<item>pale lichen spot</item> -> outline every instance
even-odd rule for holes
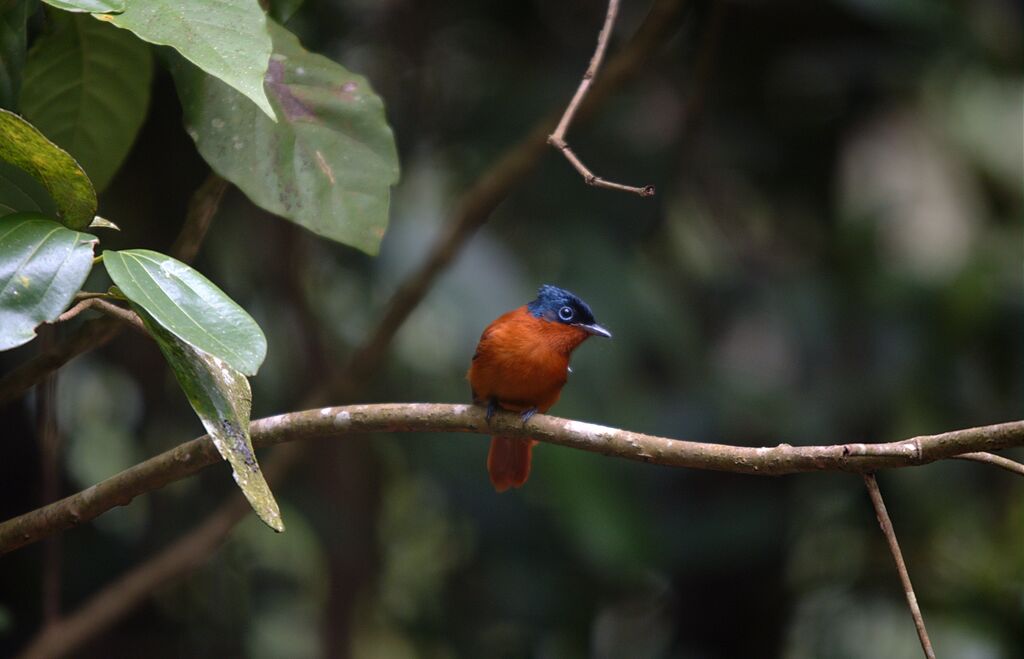
[[[342,410],[335,415],[334,420],[334,424],[338,426],[345,426],[349,424],[351,417],[350,413],[348,411]]]
[[[331,414],[331,407],[325,407],[320,410],[320,415],[325,417]]]
[[[610,429],[594,424],[571,420],[566,422],[565,429],[570,433],[583,436],[584,439],[600,438],[610,434]]]
[[[219,130],[225,127],[226,123],[224,120],[218,117],[216,117],[211,120],[211,125],[215,130]]]

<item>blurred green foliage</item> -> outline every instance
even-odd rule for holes
[[[658,186],[651,200],[588,188],[554,150],[499,209],[400,331],[385,367],[365,384],[365,401],[467,401],[465,370],[481,329],[498,314],[528,300],[540,283],[557,283],[582,295],[616,339],[583,345],[554,414],[673,437],[750,445],[878,441],[1020,418],[1024,395],[1022,228],[1024,201],[1022,13],[1019,3],[836,0],[824,3],[692,3],[666,49],[591,120],[569,133],[574,149],[602,177]],[[896,575],[859,478],[840,473],[765,479],[634,464],[541,445],[527,487],[498,497],[487,483],[481,437],[399,435],[341,439],[311,446],[313,458],[276,491],[289,531],[272,535],[249,518],[207,566],[173,584],[75,656],[632,657],[917,657],[920,652]],[[586,64],[604,9],[602,2],[432,3],[307,0],[287,24],[308,47],[367,77],[382,97],[399,146],[404,178],[394,192],[389,230],[376,259],[322,240],[256,209],[239,194],[227,195],[196,266],[257,319],[269,339],[268,359],[253,382],[254,417],[295,409],[331,362],[340,363],[373,325],[395,284],[419,263],[465,189],[501,149],[519,139],[537,119],[568,101]],[[984,465],[953,461],[879,476],[939,656],[1008,658],[1024,655],[1024,483]],[[153,345],[126,333],[109,347],[62,370],[60,391],[69,492],[202,432]],[[129,161],[101,197],[101,212],[123,227],[105,246],[166,248],[178,229],[188,196],[206,172],[182,126],[169,75],[157,73],[152,109]],[[64,534],[64,609],[68,610],[187,530],[233,489],[221,466]],[[39,626],[41,551],[30,547],[0,562],[0,651],[22,645]],[[8,430],[0,464],[3,518],[37,506],[31,406],[21,402],[2,410]],[[643,17],[646,3],[624,3],[612,54]],[[6,370],[33,354],[28,347],[0,355]]]

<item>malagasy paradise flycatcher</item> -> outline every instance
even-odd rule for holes
[[[569,361],[572,351],[590,336],[611,337],[611,333],[596,323],[590,307],[581,299],[569,291],[550,285],[542,285],[536,299],[497,318],[482,333],[467,374],[474,403],[487,406],[488,422],[498,407],[520,413],[524,423],[537,412],[546,413],[557,400],[570,372]],[[487,466],[492,484],[498,492],[523,485],[529,477],[532,450],[536,440],[493,435],[487,460]]]

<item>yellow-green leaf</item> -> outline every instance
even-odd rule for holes
[[[94,217],[97,206],[97,197],[90,179],[76,161],[65,151],[48,139],[36,128],[13,112],[0,109],[0,159],[24,171],[41,183],[55,203],[61,220],[70,229],[79,229],[87,227]]]
[[[140,316],[172,369],[178,382],[221,456],[231,465],[234,479],[261,520],[277,532],[284,532],[284,527],[278,505],[261,471],[254,452],[249,432],[251,392],[248,380],[224,361],[184,342],[153,319],[142,306],[132,303],[133,308]]]

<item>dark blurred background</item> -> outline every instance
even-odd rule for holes
[[[654,199],[588,188],[554,149],[498,209],[400,331],[383,368],[361,385],[360,401],[468,401],[464,373],[481,329],[499,313],[528,301],[540,283],[556,283],[581,294],[616,338],[583,345],[555,414],[664,436],[745,445],[883,441],[1021,418],[1024,387],[1022,240],[1024,157],[1022,5],[1009,1],[837,0],[826,2],[688,2],[673,36],[642,71],[568,139],[596,174],[627,183],[657,185]],[[154,592],[144,605],[73,654],[80,657],[761,657],[917,657],[921,653],[890,557],[859,477],[837,473],[761,478],[651,466],[542,445],[527,487],[498,497],[487,480],[482,436],[404,434],[319,441],[287,479],[274,484],[289,531],[276,536],[250,515],[202,568]],[[196,265],[252,313],[267,332],[270,355],[254,382],[254,418],[294,409],[372,327],[398,281],[420,263],[464,190],[540,119],[567,103],[591,55],[606,4],[589,0],[511,3],[308,0],[288,24],[308,47],[368,76],[385,101],[404,168],[380,257],[372,259],[255,209],[236,189],[228,193]],[[1024,482],[986,465],[951,461],[879,475],[936,650],[944,657],[1024,657]],[[59,379],[64,494],[74,492],[203,432],[154,345],[125,332],[115,342],[66,366]],[[62,610],[69,611],[192,528],[235,489],[226,466],[217,466],[63,534]],[[128,162],[101,201],[100,212],[124,228],[104,246],[167,249],[206,170],[185,132],[170,76],[158,73],[149,119]],[[0,514],[6,518],[40,505],[32,396],[0,410]],[[35,545],[0,559],[0,655],[22,646],[41,625],[42,551]],[[644,18],[648,3],[626,0],[611,43],[612,57]],[[5,371],[35,354],[32,345],[0,356]]]

